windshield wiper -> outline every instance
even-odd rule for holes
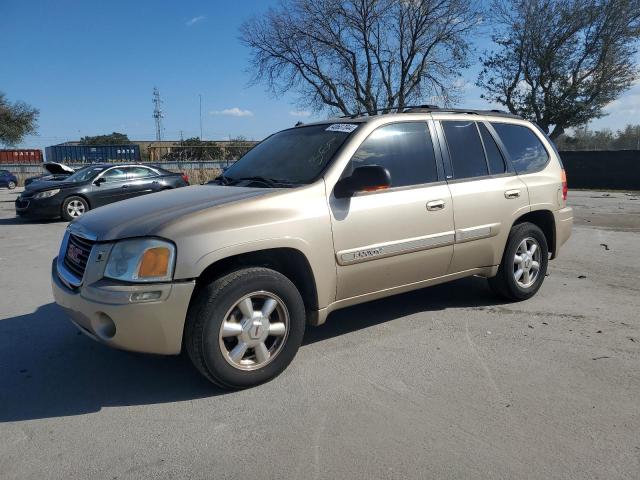
[[[232,178],[228,179],[233,183],[230,184],[236,184],[242,181],[253,181],[260,182],[269,186],[270,187],[276,187],[283,182],[271,178],[260,176],[247,176],[249,177]]]
[[[223,174],[208,183],[218,183],[222,185],[230,185],[231,183],[234,179],[227,177]]]

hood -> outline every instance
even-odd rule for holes
[[[60,163],[52,162],[47,162],[42,165],[45,170],[51,174],[56,175],[60,175],[64,174],[68,175],[73,173],[76,171],[70,167]]]
[[[70,225],[71,230],[94,238],[98,241],[104,241],[155,234],[159,229],[194,213],[278,191],[279,189],[234,187],[211,185],[203,185],[174,189],[117,202],[88,212]]]
[[[76,187],[83,184],[78,182],[71,182],[65,181],[68,176],[45,176],[47,177],[34,178],[29,184],[25,185],[25,190],[32,191],[50,190],[52,189],[59,188]]]

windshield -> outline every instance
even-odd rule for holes
[[[89,180],[96,176],[106,168],[102,166],[89,166],[81,169],[77,171],[73,174],[66,178],[65,181],[74,182],[81,182]]]
[[[234,164],[225,172],[224,177],[230,181],[254,177],[262,177],[281,184],[306,184],[317,178],[350,134],[357,128],[357,124],[327,124],[293,128],[276,133],[257,145]]]

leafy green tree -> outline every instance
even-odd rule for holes
[[[38,109],[32,107],[24,102],[18,101],[14,103],[9,102],[4,93],[0,92],[0,144],[4,144],[10,146],[20,143],[26,135],[32,134],[36,132],[39,113]]]
[[[89,136],[85,136],[80,139],[80,144],[85,145],[121,145],[131,143],[127,135],[122,133],[114,132],[113,133],[105,135]]]
[[[521,115],[537,123],[552,139],[556,139],[568,128],[587,124],[590,120],[604,116],[603,108],[629,88],[638,74],[636,53],[640,34],[640,0],[493,0],[491,21],[495,28],[493,40],[497,48],[480,58],[484,66],[477,83],[484,91],[483,98],[506,106],[510,112]]]

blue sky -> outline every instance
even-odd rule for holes
[[[24,146],[40,147],[84,136],[119,131],[128,134],[131,139],[153,139],[155,134],[151,98],[153,87],[157,85],[164,101],[164,138],[177,139],[181,129],[185,137],[199,136],[199,108],[198,95],[202,93],[204,138],[218,139],[241,135],[258,140],[272,132],[292,125],[299,120],[310,119],[295,102],[295,96],[273,98],[262,85],[249,86],[248,60],[249,52],[238,42],[238,28],[244,20],[267,9],[275,1],[263,0],[221,1],[81,0],[0,0],[0,30],[3,44],[0,68],[0,89],[12,100],[22,100],[40,109],[39,136],[27,138]],[[611,116],[593,123],[593,127],[619,128],[630,122],[640,122],[640,83],[609,108]],[[473,67],[462,76],[466,81],[465,95],[460,105],[477,108],[488,108],[474,84],[477,68]],[[489,42],[481,37],[476,43],[479,50],[486,48]]]

